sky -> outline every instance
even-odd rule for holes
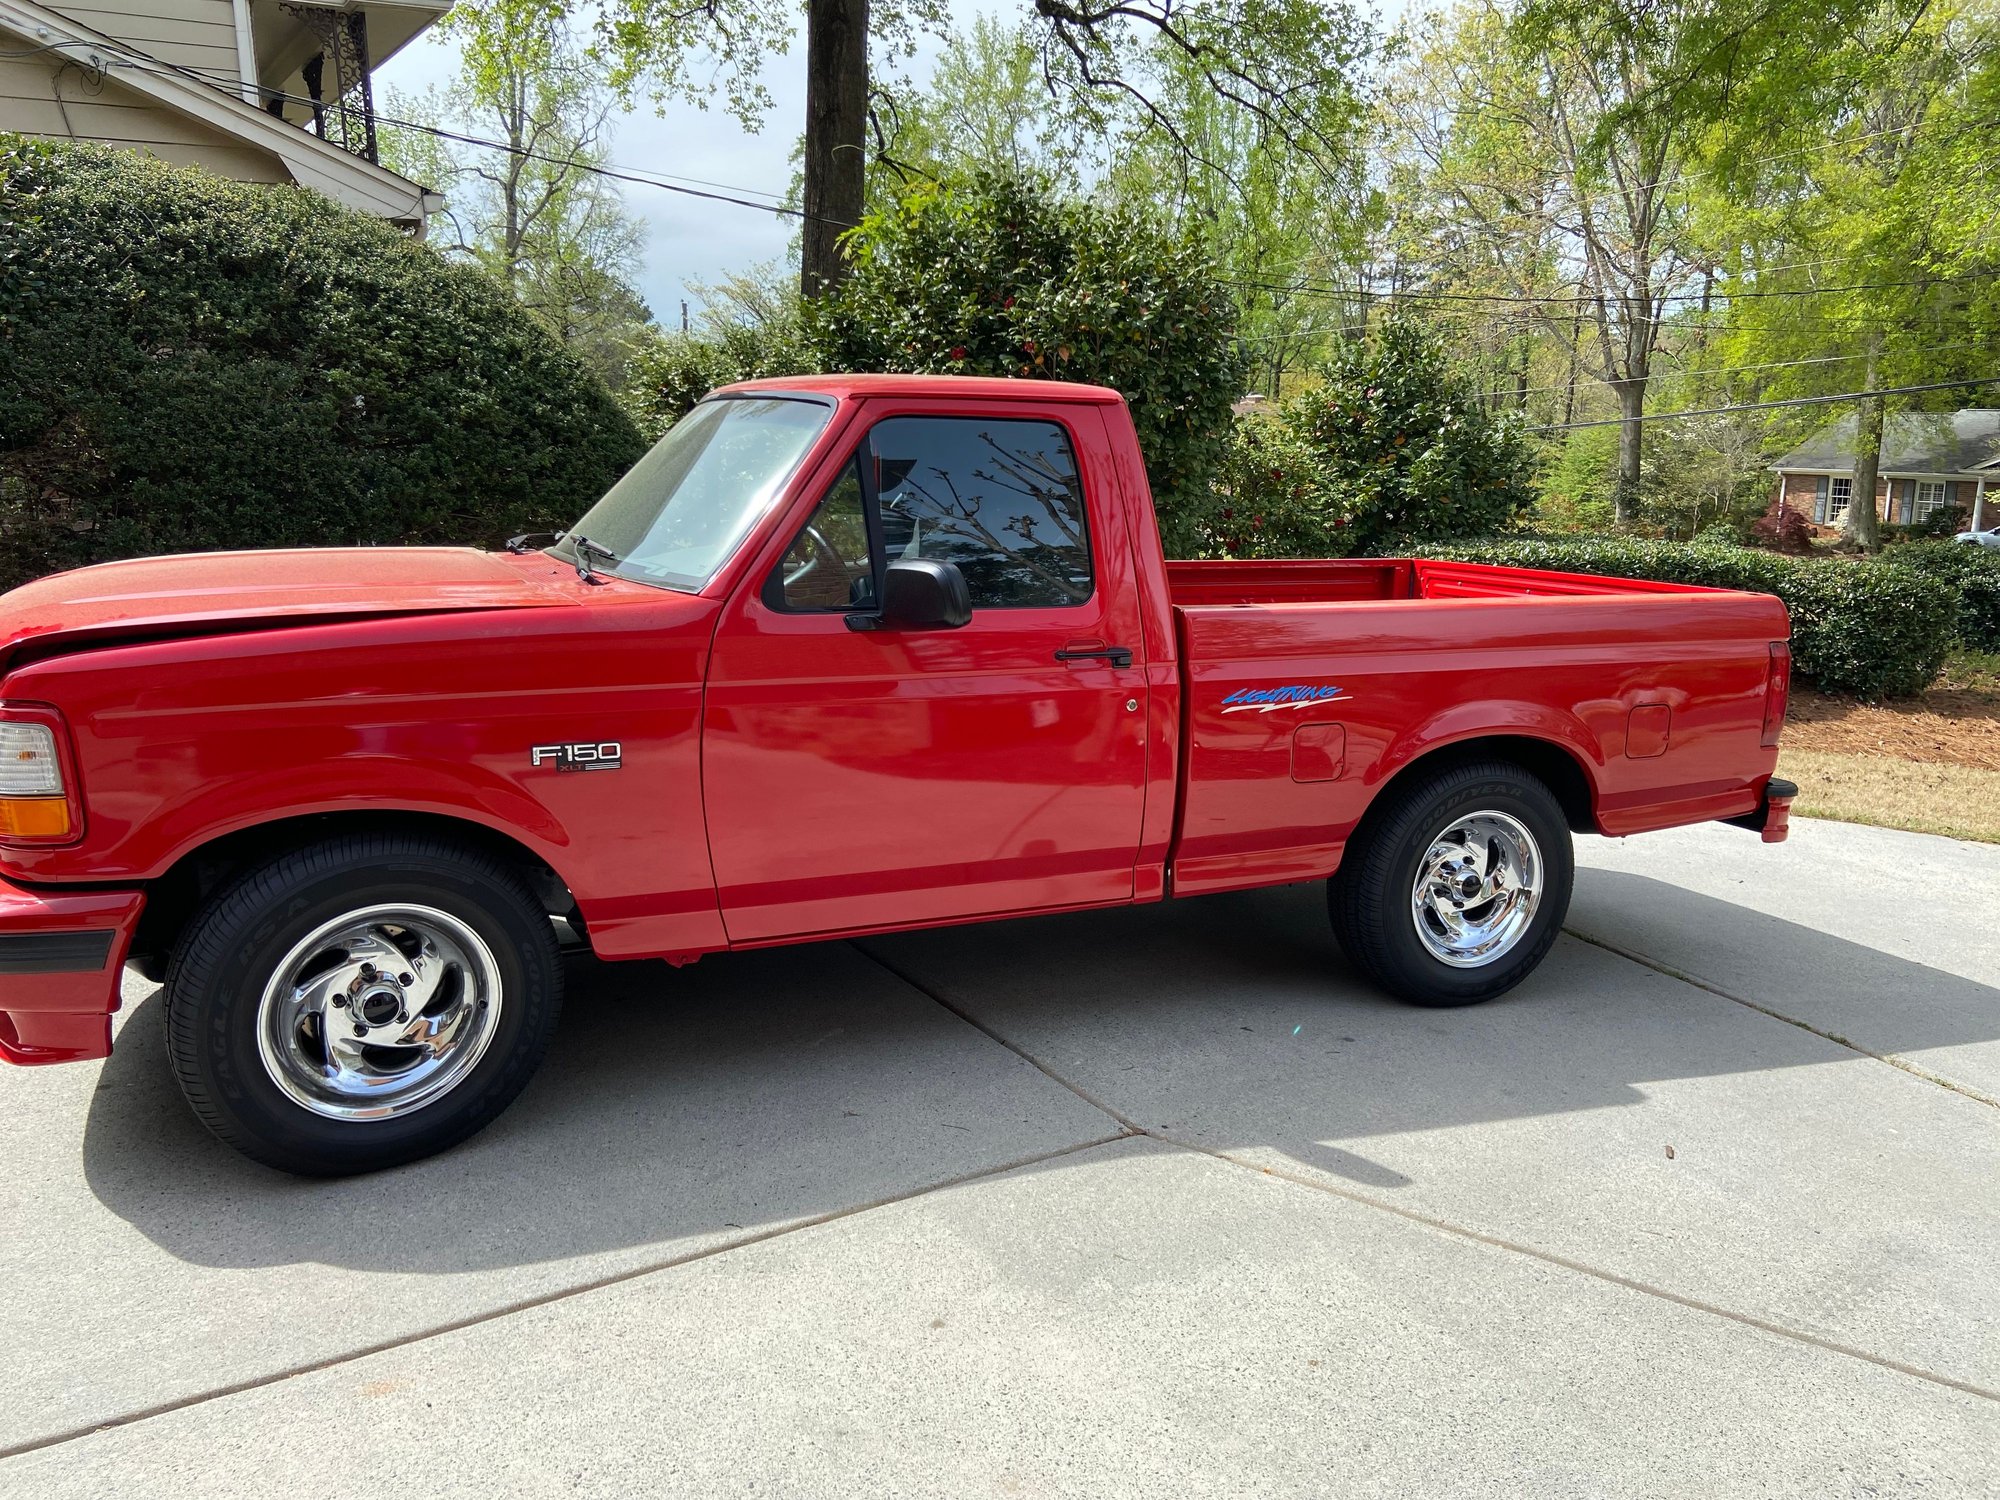
[[[759,133],[748,133],[720,104],[704,111],[691,104],[672,103],[660,117],[647,105],[614,121],[609,153],[611,165],[734,185],[767,194],[784,194],[793,178],[792,156],[805,118],[803,34],[787,56],[774,59],[762,76],[774,102]],[[653,187],[621,183],[627,209],[647,227],[637,288],[662,326],[678,326],[682,298],[694,299],[688,287],[784,257],[796,228],[790,217],[694,198]],[[374,75],[378,100],[387,86],[412,93],[451,81],[457,67],[456,49],[427,35],[410,44]],[[954,24],[969,25],[975,14],[1017,10],[1003,0],[951,0]],[[940,47],[935,38],[925,38],[907,68],[918,83],[926,82]]]
[[[766,194],[784,194],[794,174],[792,159],[804,118],[804,62],[802,33],[788,55],[773,59],[761,76],[774,101],[760,132],[750,133],[720,105],[705,111],[689,103],[673,103],[659,116],[648,105],[615,120],[610,140],[610,165],[731,185]],[[628,209],[647,230],[637,288],[661,326],[678,326],[683,298],[699,305],[691,286],[785,257],[795,229],[792,219],[758,210],[689,197],[662,188],[621,183]],[[457,69],[456,49],[428,34],[406,47],[375,74],[378,100],[387,86],[411,93],[449,82]],[[954,27],[968,27],[979,12],[1010,18],[1028,13],[1019,0],[948,0]],[[916,57],[901,65],[915,83],[926,84],[941,46],[936,38],[923,37]],[[1383,0],[1376,7],[1384,23],[1394,24],[1408,0]]]

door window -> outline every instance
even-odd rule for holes
[[[1093,597],[1094,581],[1086,513],[1073,446],[1062,426],[1030,420],[899,417],[879,422],[829,490],[765,584],[765,603],[788,612],[850,611],[874,608],[881,566],[903,559],[929,559],[954,564],[964,576],[973,609],[1081,606]]]
[[[1077,606],[1089,601],[1094,587],[1086,515],[1074,451],[1063,427],[1044,421],[905,417],[879,422],[869,437],[886,559],[925,558],[955,564],[965,577],[973,608]]]
[[[766,586],[766,603],[789,612],[848,611],[872,608],[875,597],[874,566],[858,460],[850,460],[786,552]]]

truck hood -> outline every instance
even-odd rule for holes
[[[459,548],[333,548],[192,554],[99,564],[38,580],[0,595],[0,672],[29,652],[39,657],[88,644],[167,638],[351,618],[559,606],[572,601],[545,556],[512,557]]]

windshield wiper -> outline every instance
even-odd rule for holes
[[[520,534],[509,538],[505,544],[505,549],[510,553],[523,554],[536,549],[542,542],[553,543],[559,539],[558,534],[550,532]]]
[[[563,538],[571,545],[579,578],[587,584],[601,585],[604,580],[598,577],[590,558],[595,557],[614,567],[623,560],[619,555],[584,536],[572,533]]]

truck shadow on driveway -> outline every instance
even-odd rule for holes
[[[1215,1148],[1279,1153],[1301,1167],[1393,1197],[1415,1186],[1408,1173],[1370,1158],[1370,1137],[1635,1106],[1661,1081],[1875,1061],[1569,937],[1520,991],[1480,1008],[1435,1012],[1393,1004],[1357,982],[1333,947],[1318,886],[707,959],[688,970],[572,960],[565,1020],[548,1064],[520,1101],[478,1139],[428,1163],[346,1182],[297,1181],[244,1162],[192,1121],[163,1063],[157,994],[128,1016],[90,1104],[83,1163],[90,1190],[112,1212],[178,1259],[218,1268],[317,1263],[373,1271],[465,1273],[591,1256],[607,1267],[662,1259],[796,1220],[869,1203],[1114,1132],[1116,1123],[929,999],[939,996],[1142,1126]],[[1579,909],[1646,901],[1726,943],[1775,954],[1803,953],[1855,999],[1902,996],[1870,1046],[1902,1052],[2000,1040],[2000,990],[1634,875],[1580,871]],[[1812,1092],[1842,1110],[1838,1084]]]

